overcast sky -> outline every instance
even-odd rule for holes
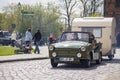
[[[28,4],[33,5],[40,2],[44,4],[46,4],[48,2],[54,2],[58,0],[0,0],[0,11],[2,11],[3,7],[9,5],[7,4],[15,3],[16,3],[16,4],[20,2],[22,4]]]

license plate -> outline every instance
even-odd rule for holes
[[[59,61],[74,61],[74,58],[59,58]]]

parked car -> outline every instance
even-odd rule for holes
[[[11,44],[11,33],[10,35],[9,31],[0,31],[0,44],[3,45],[7,45]]]
[[[102,43],[96,43],[96,40],[92,37],[94,36],[90,34],[92,33],[86,32],[66,32],[62,33],[62,34],[58,42],[56,43],[50,44],[48,47],[49,51],[49,55],[51,62],[52,67],[57,67],[58,63],[79,63],[85,66],[85,67],[89,67],[91,66],[91,62],[94,61],[96,61],[97,64],[100,64],[102,61],[102,54],[101,49]]]

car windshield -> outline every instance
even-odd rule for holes
[[[83,32],[66,32],[62,34],[60,40],[61,41],[83,41],[88,42],[89,40],[89,34],[87,33],[83,33],[85,32],[81,33]]]

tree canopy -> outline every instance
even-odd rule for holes
[[[101,7],[103,3],[103,1],[101,0],[60,0],[62,5],[61,6],[53,4],[54,3],[48,3],[47,6],[42,5],[44,4],[38,3],[34,5],[24,5],[19,3],[17,4],[10,4],[4,7],[3,12],[4,13],[0,13],[0,29],[5,30],[9,30],[11,32],[16,29],[18,31],[24,36],[24,34],[26,30],[26,28],[31,28],[32,30],[32,34],[34,34],[38,28],[41,31],[44,41],[47,41],[47,39],[50,35],[51,34],[55,34],[53,35],[58,36],[60,35],[62,31],[66,30],[71,31],[72,23],[73,19],[77,17],[96,16],[102,16],[98,13],[99,7]],[[82,12],[83,16],[78,16],[76,14],[77,11],[78,13],[78,15],[81,15],[81,12],[82,11]],[[79,12],[78,7],[81,10]],[[60,17],[63,16],[65,17],[63,18]],[[81,8],[82,6],[83,10],[83,12],[82,9]],[[62,19],[63,19],[65,20],[63,21]]]
[[[48,37],[49,37],[51,33],[55,35],[55,36],[59,36],[61,33],[60,29],[65,26],[64,25],[63,23],[59,23],[58,20],[61,15],[60,16],[60,11],[58,6],[51,4],[53,3],[48,3],[48,6],[45,6],[40,3],[36,3],[38,4],[32,6],[28,5],[20,5],[20,6],[19,8],[18,4],[14,4],[14,5],[11,4],[5,7],[4,8],[4,12],[2,13],[0,13],[0,28],[3,30],[9,30],[11,32],[15,29],[24,35],[24,34],[26,30],[26,28],[29,28],[29,26],[32,30],[32,34],[34,34],[35,33],[37,29],[41,29],[40,30],[42,34],[42,38],[46,41]]]

